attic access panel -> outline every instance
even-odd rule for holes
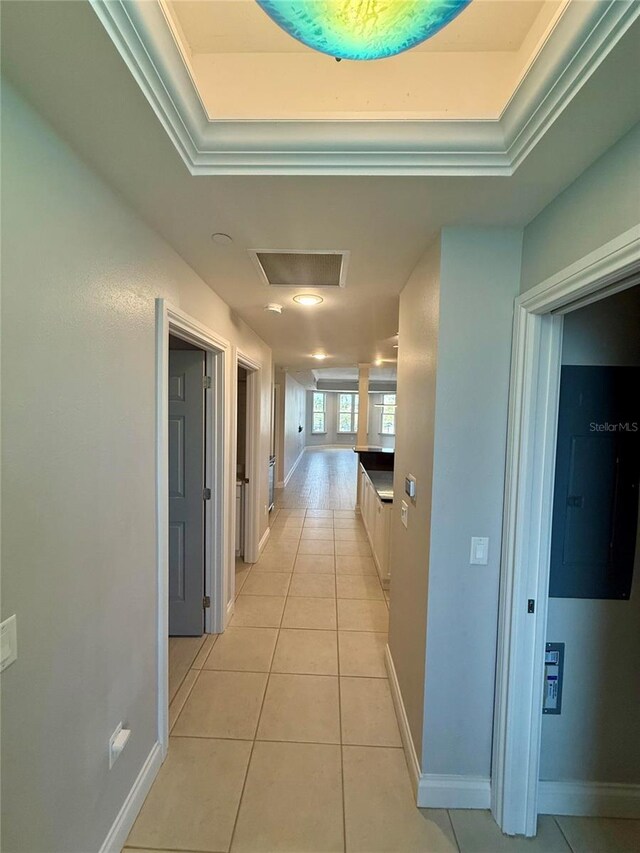
[[[264,285],[275,287],[317,288],[336,287],[344,287],[346,283],[346,274],[349,252],[337,250],[304,251],[296,250],[258,250],[249,252]]]

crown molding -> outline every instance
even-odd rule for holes
[[[630,0],[600,0],[594,3],[570,2],[550,33],[499,119],[448,121],[234,121],[209,119],[169,26],[161,2],[144,0],[89,0],[93,8],[192,175],[257,174],[410,175],[511,176],[640,14],[640,4]]]

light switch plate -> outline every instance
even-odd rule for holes
[[[405,493],[414,501],[416,497],[416,480],[414,476],[409,474],[405,479]]]
[[[406,501],[402,500],[401,505],[400,516],[402,524],[407,528],[408,526],[408,505]]]
[[[17,660],[17,619],[15,613],[0,624],[0,673]]]
[[[486,537],[471,537],[470,565],[487,565],[488,561],[488,557],[489,539]]]

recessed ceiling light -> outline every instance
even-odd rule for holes
[[[299,304],[307,306],[311,306],[319,304],[323,302],[323,298],[319,296],[312,294],[300,294],[293,297],[293,301]]]
[[[283,305],[276,303],[270,303],[264,306],[265,311],[274,313],[281,314],[283,310]]]
[[[376,359],[374,363],[375,366],[380,366],[383,364],[383,360],[381,359]]]
[[[233,241],[232,237],[225,233],[220,232],[216,232],[211,236],[212,241],[218,245],[230,245]]]
[[[322,353],[318,352],[320,353],[314,353],[312,357],[317,360],[323,360],[327,358],[326,354]]]

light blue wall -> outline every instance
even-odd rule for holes
[[[499,579],[513,303],[519,289],[522,233],[519,229],[443,228],[441,240],[440,300],[436,386],[434,456],[430,544],[422,769],[427,773],[486,777],[490,775]],[[469,560],[471,536],[488,536],[490,541],[488,566],[470,566]]]
[[[157,554],[155,504],[156,368],[156,297],[163,297],[221,335],[261,365],[261,504],[267,500],[268,416],[271,400],[271,351],[155,232],[148,228],[76,155],[11,87],[2,85],[2,619],[17,613],[19,657],[2,675],[2,849],[14,853],[40,851],[95,851],[100,849],[157,739]],[[107,761],[109,737],[122,720],[132,731],[127,747],[111,771]],[[261,532],[267,528],[267,513],[260,517]]]
[[[525,291],[609,241],[640,223],[640,124],[638,124],[590,167],[572,184],[542,211],[525,229],[523,245],[521,291]]]

